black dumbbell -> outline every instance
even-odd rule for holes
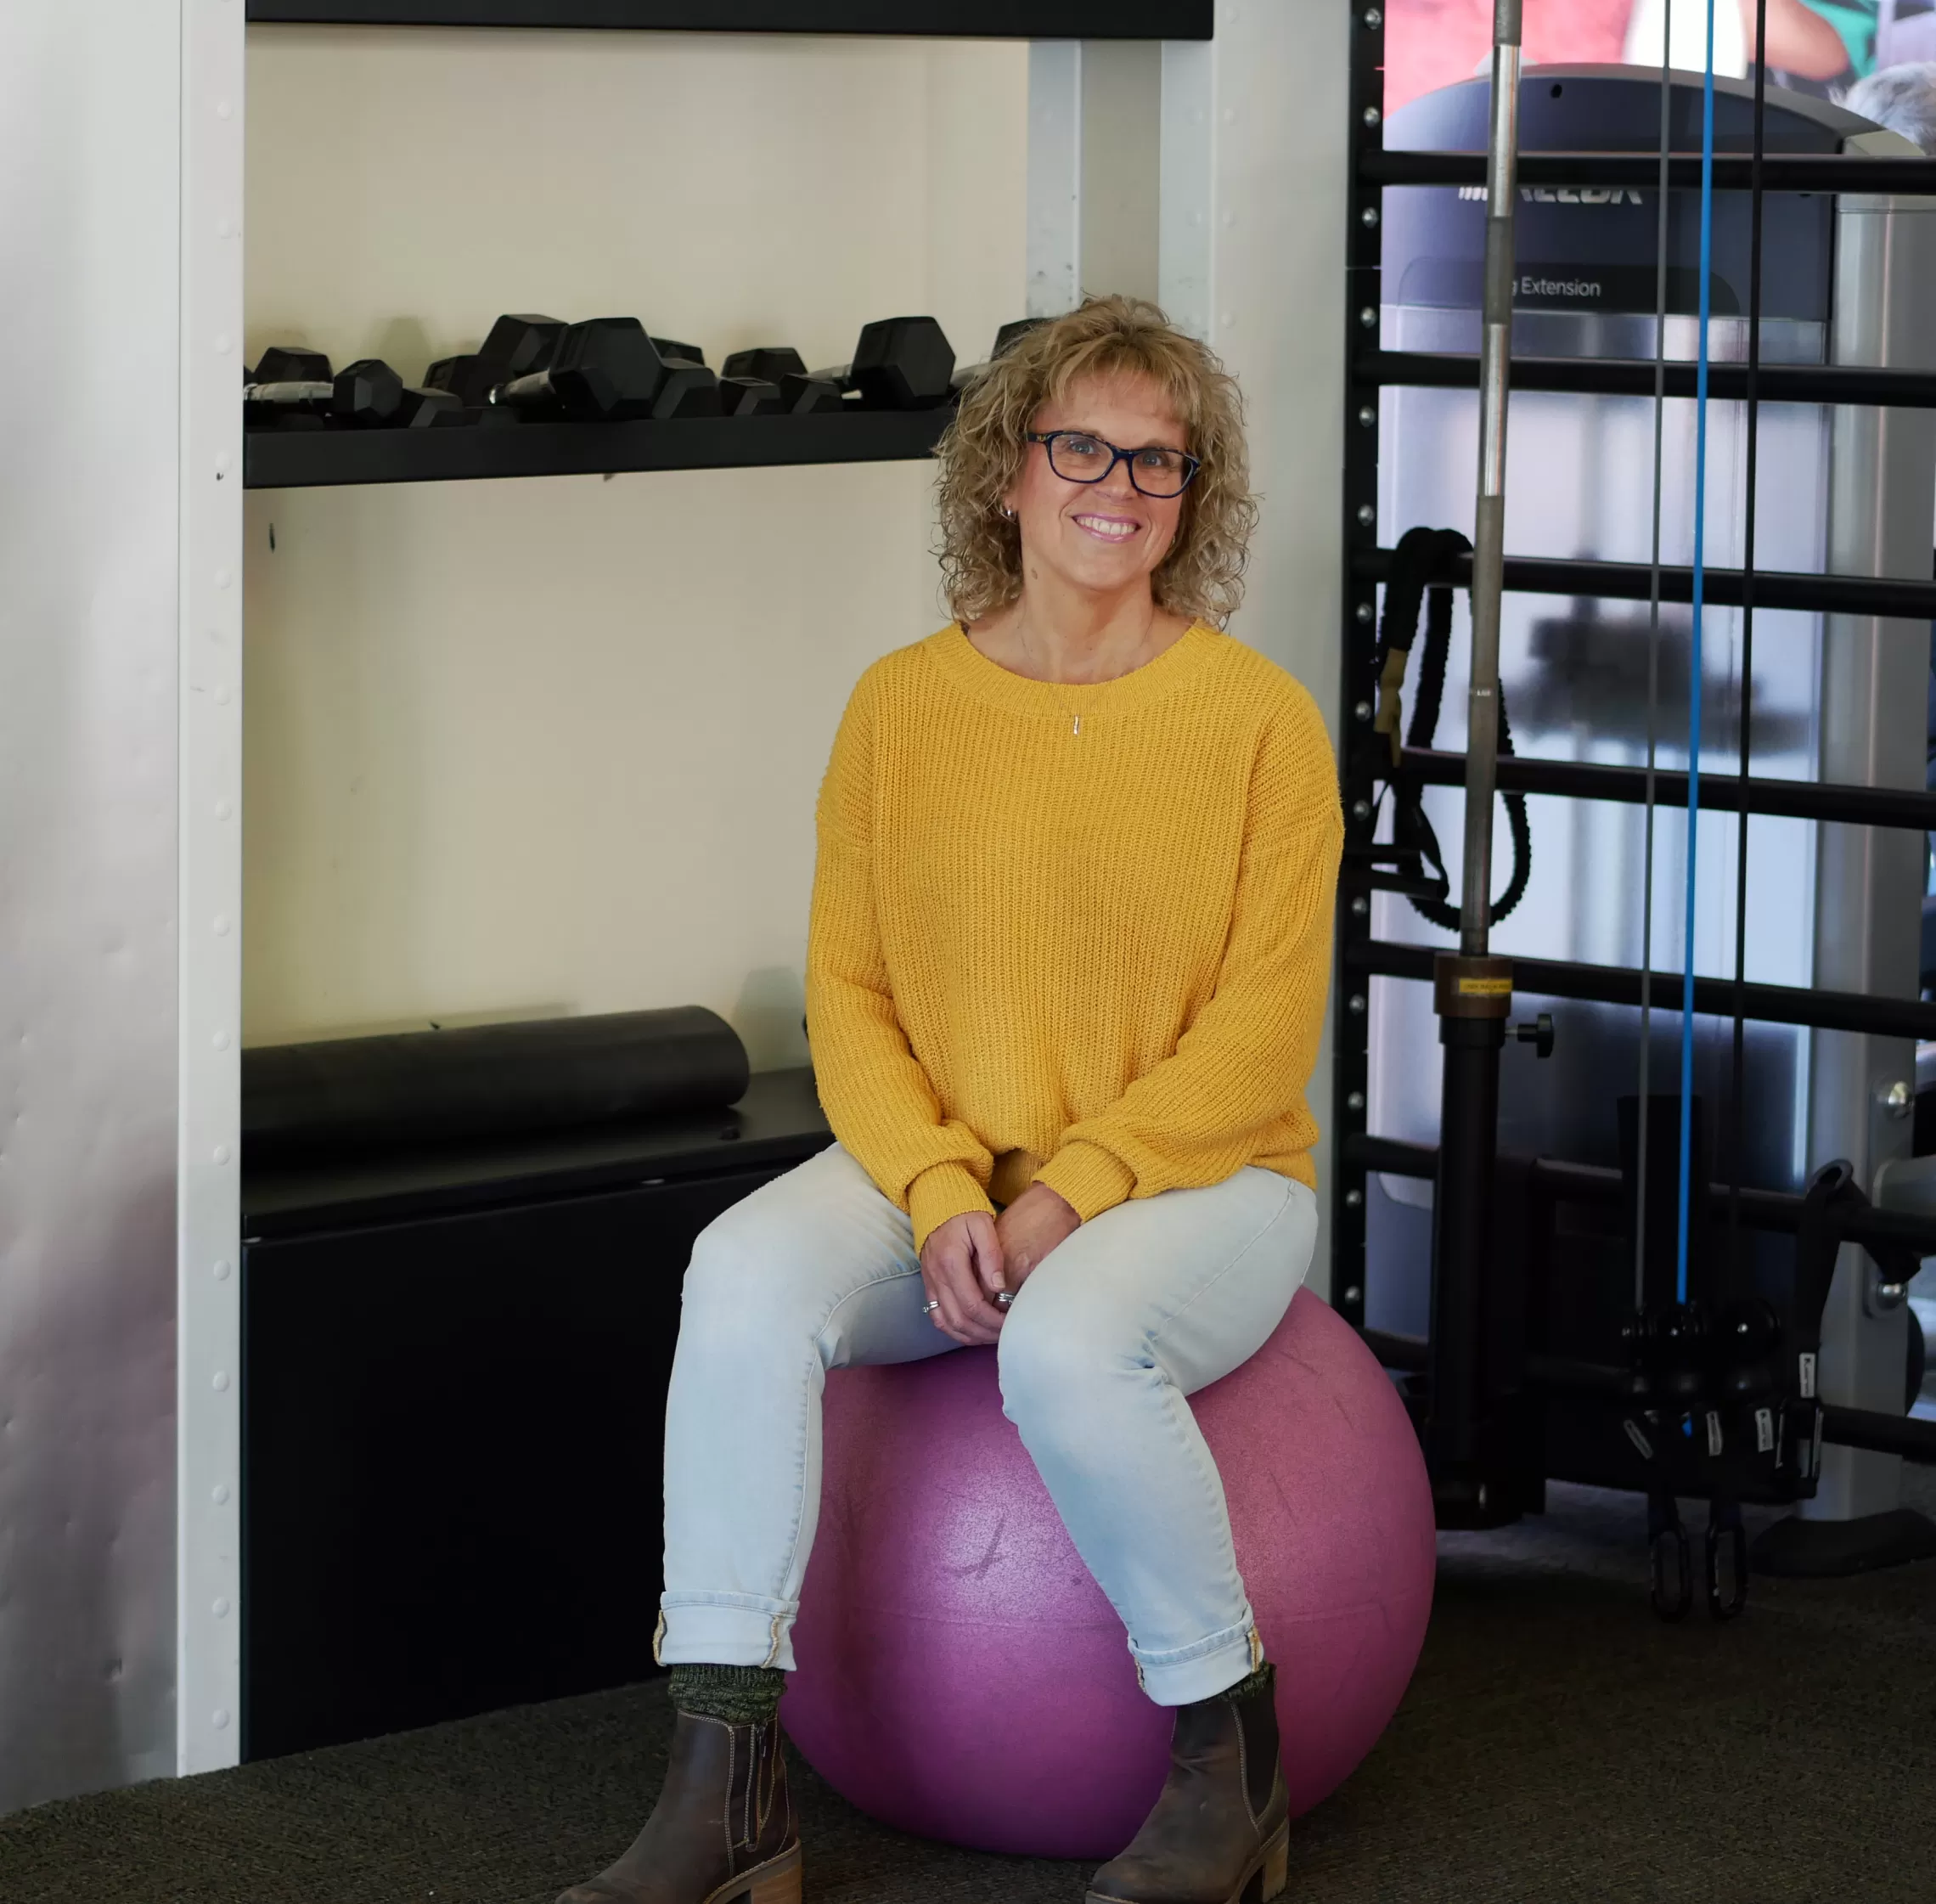
[[[500,315],[476,352],[447,358],[431,365],[425,376],[425,386],[450,392],[464,408],[481,408],[489,403],[493,388],[544,368],[566,326],[564,320],[534,313]]]
[[[272,346],[264,351],[254,369],[244,369],[245,421],[249,423],[287,422],[307,416],[321,424],[333,392],[334,371],[326,353],[301,347]]]
[[[425,427],[446,411],[456,408],[456,399],[444,392],[403,385],[397,373],[380,359],[363,359],[346,367],[334,379],[330,413],[331,418],[369,426]]]
[[[448,393],[453,407],[429,420],[436,426],[470,426],[481,424],[515,425],[522,420],[515,411],[494,409],[490,400],[493,389],[514,378],[531,373],[546,363],[565,327],[564,321],[534,313],[500,315],[477,351],[456,355],[432,363],[424,375],[427,389]]]
[[[491,405],[510,412],[582,420],[625,420],[720,414],[718,381],[712,369],[689,358],[662,356],[636,318],[606,318],[563,326],[543,366],[498,385],[488,393]]]
[[[670,340],[651,340],[667,369],[668,380],[655,400],[651,414],[656,418],[683,417],[755,413],[745,408],[747,392],[735,392],[734,401],[740,407],[729,413],[726,395],[718,375],[706,365],[699,347]]]
[[[953,374],[952,386],[958,392],[976,379],[993,363],[1009,354],[1024,335],[1052,320],[1043,317],[1032,317],[1007,322],[999,328],[988,358],[984,363],[961,367]]]
[[[729,367],[714,378],[719,392],[719,414],[735,416],[769,414],[781,408],[778,387],[768,386],[765,380],[731,373]],[[654,336],[650,341],[668,365],[706,369],[704,353],[701,347],[676,340]],[[697,410],[680,410],[679,414],[712,414]]]
[[[778,400],[772,407],[789,414],[803,414],[840,409],[844,403],[840,386],[832,380],[809,374],[798,352],[790,346],[763,346],[734,352],[726,359],[722,380],[743,379],[768,385],[775,390]]]
[[[806,382],[805,365],[798,352],[789,346],[763,346],[734,352],[727,358],[721,373],[721,390],[726,414],[747,415],[791,412],[801,408],[794,386]],[[838,407],[840,392],[830,387],[816,393],[824,398],[817,407]]]
[[[938,323],[931,316],[879,319],[864,327],[850,363],[808,373],[813,380],[831,384],[844,393],[852,393],[858,408],[907,410],[936,408],[950,400],[954,353]]]
[[[464,405],[464,397],[476,381],[476,353],[465,353],[434,361],[425,369],[424,387],[451,395],[459,405]]]
[[[381,359],[361,359],[333,374],[324,353],[296,347],[274,346],[265,352],[245,386],[245,420],[250,422],[272,421],[297,427],[321,427],[326,420],[358,426],[408,426],[428,420],[429,414],[451,400],[442,393],[406,386],[398,374]]]
[[[804,375],[807,369],[798,352],[789,346],[763,346],[737,351],[727,356],[721,375],[754,379],[777,385],[789,375]]]
[[[779,414],[785,408],[779,385],[769,380],[750,376],[722,374],[718,381],[723,414],[732,417]]]

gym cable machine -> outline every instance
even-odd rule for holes
[[[1707,1498],[1706,1601],[1716,1619],[1742,1610],[1750,1561],[1741,1503],[1794,1503],[1815,1497],[1826,1446],[1936,1462],[1936,1421],[1826,1402],[1820,1391],[1824,1311],[1843,1243],[1870,1256],[1866,1299],[1899,1306],[1922,1256],[1936,1253],[1935,1196],[1903,1171],[1905,1208],[1877,1207],[1888,1163],[1872,1174],[1873,1203],[1846,1160],[1815,1169],[1800,1195],[1744,1183],[1744,1026],[1748,1021],[1892,1038],[1936,1038],[1936,1004],[1746,979],[1748,815],[1936,831],[1936,794],[1752,775],[1748,700],[1755,609],[1936,618],[1936,584],[1880,577],[1759,573],[1754,566],[1755,466],[1761,402],[1936,407],[1936,374],[1838,363],[1762,363],[1763,217],[1765,193],[1936,193],[1936,159],[1768,151],[1764,71],[1755,69],[1751,151],[1716,155],[1711,4],[1699,156],[1669,149],[1669,70],[1662,64],[1658,152],[1520,152],[1520,0],[1496,0],[1486,152],[1385,150],[1382,7],[1354,0],[1353,196],[1348,276],[1343,724],[1347,841],[1341,890],[1333,1299],[1399,1380],[1422,1439],[1441,1527],[1496,1527],[1542,1507],[1550,1474],[1634,1490],[1647,1496],[1653,1608],[1673,1620],[1691,1607],[1694,1569],[1676,1498]],[[1653,398],[1653,548],[1650,564],[1504,556],[1508,388],[1521,389]],[[1650,603],[1646,768],[1515,756],[1500,696],[1500,627],[1504,590]],[[1513,357],[1516,200],[1542,194],[1658,194],[1654,361]],[[1516,986],[1545,997],[1641,1008],[1640,1090],[1623,1111],[1623,1169],[1500,1155],[1500,1068]],[[1489,930],[1524,892],[1531,863],[1527,793],[1646,806],[1647,922],[1640,968],[1497,956]],[[1382,348],[1382,188],[1456,185],[1470,199],[1483,177],[1486,214],[1477,356]],[[1394,386],[1478,390],[1478,476],[1473,537],[1421,528],[1377,546],[1379,393]],[[1437,1147],[1368,1132],[1371,978],[1431,981],[1444,1062]],[[1597,1208],[1632,1251],[1635,1299],[1596,1359],[1551,1352],[1544,1308],[1561,1205]],[[1432,1180],[1429,1333],[1423,1338],[1366,1327],[1367,1186],[1373,1173]],[[1694,973],[1695,825],[1701,808],[1738,814],[1732,981]],[[1730,572],[1702,560],[1708,399],[1746,403],[1747,470],[1742,567]],[[1707,604],[1742,610],[1739,773],[1717,778],[1701,771],[1702,611]],[[1715,189],[1749,194],[1746,363],[1710,362],[1710,237]],[[1691,566],[1660,562],[1662,402],[1693,397],[1697,427]],[[1686,940],[1681,972],[1651,970],[1654,808],[1662,803],[1687,811]],[[1694,363],[1667,360],[1669,192],[1700,191],[1699,332]],[[1687,770],[1656,766],[1661,603],[1692,606]],[[1711,1185],[1702,1107],[1693,1091],[1693,1018],[1708,1013],[1732,1020],[1726,1182]],[[1470,589],[1472,653],[1464,756],[1432,746],[1455,584]],[[1936,1527],[1901,1509],[1819,1571],[1844,1571],[1936,1552]],[[1461,899],[1455,913],[1419,790],[1464,786]],[[1373,937],[1371,895],[1397,893],[1460,939],[1451,952]],[[1681,1014],[1679,1096],[1649,1092],[1647,1016],[1654,1008]],[[1760,1295],[1745,1266],[1749,1233],[1795,1238],[1787,1304]],[[1422,597],[1431,606],[1410,747],[1400,744],[1400,694]],[[1494,791],[1505,793],[1515,848],[1511,883],[1492,900]],[[1575,1417],[1585,1462],[1554,1467],[1547,1449],[1557,1414]],[[1516,1034],[1547,1056],[1554,1028],[1545,1013]],[[1757,1543],[1756,1566],[1785,1568],[1776,1527]]]

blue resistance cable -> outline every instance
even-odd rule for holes
[[[1676,1299],[1685,1304],[1688,1292],[1694,1041],[1694,993],[1699,771],[1702,704],[1702,628],[1704,595],[1704,553],[1714,129],[1714,0],[1706,0],[1706,55],[1703,85],[1698,274],[1698,303],[1688,761],[1680,1074]]]

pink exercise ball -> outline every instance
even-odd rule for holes
[[[1120,1620],[1079,1558],[1017,1433],[1001,1413],[993,1350],[965,1349],[919,1364],[833,1372],[826,1384],[823,1512],[795,1635],[796,1663],[781,1715],[793,1743],[828,1783],[871,1817],[907,1831],[989,1851],[1095,1860],[1121,1850],[1146,1815],[1166,1776],[1171,1717],[1140,1693]],[[1394,1712],[1418,1658],[1429,1614],[1436,1561],[1433,1505],[1415,1431],[1390,1381],[1348,1325],[1316,1295],[1300,1290],[1282,1323],[1251,1361],[1191,1400],[1226,1486],[1238,1559],[1278,1681],[1277,1699],[1292,1812],[1302,1813],[1331,1793],[1370,1750]]]

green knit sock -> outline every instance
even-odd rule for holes
[[[776,1716],[785,1681],[785,1672],[770,1668],[702,1664],[680,1664],[669,1669],[671,1701],[676,1710],[735,1726],[763,1726]]]

